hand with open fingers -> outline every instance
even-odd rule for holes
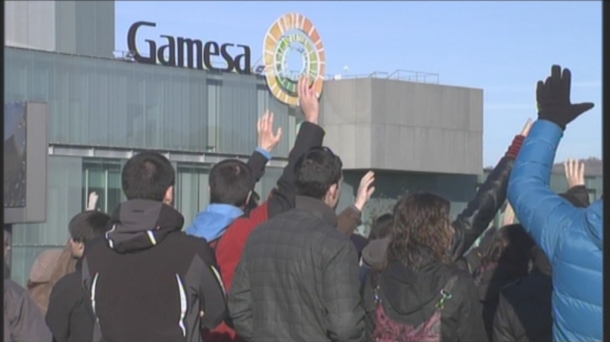
[[[89,196],[87,205],[87,209],[88,211],[92,210],[96,210],[96,207],[99,196],[95,191],[94,191],[89,194]]]
[[[521,135],[525,137],[527,137],[530,131],[533,124],[532,120],[529,118],[528,118],[525,125],[524,126],[520,134]]]
[[[316,92],[315,88],[309,77],[303,77],[298,81],[297,88],[297,92],[299,101],[299,105],[306,121],[313,123],[318,124],[319,114],[319,101]]]
[[[258,140],[259,147],[269,152],[270,152],[278,145],[281,140],[282,136],[282,127],[278,128],[275,133],[273,132],[274,118],[274,114],[266,110],[264,114],[257,122]]]
[[[373,171],[368,171],[361,179],[360,184],[358,190],[357,197],[354,205],[361,213],[363,209],[370,199],[375,190],[373,184],[375,180],[375,175]]]
[[[568,187],[571,188],[575,186],[585,186],[585,163],[577,160],[569,159],[564,163],[564,167],[567,183],[568,181]]]
[[[515,214],[514,210],[510,204],[509,202],[504,212],[503,223],[502,227],[503,226],[505,226],[510,225],[515,223]]]
[[[570,99],[571,85],[571,73],[569,69],[563,69],[558,65],[553,65],[551,71],[551,76],[544,81],[538,81],[537,86],[536,95],[539,113],[538,114],[539,119],[550,121],[556,124],[564,130],[569,123],[585,112],[593,108],[595,104],[588,102],[584,103],[572,104]]]

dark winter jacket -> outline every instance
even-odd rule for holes
[[[277,183],[277,187],[273,189],[269,197],[265,202],[233,222],[218,241],[216,249],[216,256],[227,291],[231,289],[233,278],[250,234],[262,223],[269,219],[294,208],[296,195],[293,182],[294,176],[294,166],[299,158],[308,150],[312,148],[322,146],[324,132],[320,126],[309,122],[304,122],[301,126],[295,141],[294,148],[290,151],[287,165]],[[353,207],[347,207],[338,217],[338,230],[347,235],[351,234],[360,223],[361,213]],[[223,323],[213,331],[204,331],[204,338],[217,342],[236,341],[242,341],[227,324]],[[254,169],[259,167],[257,163],[252,163]]]
[[[55,284],[50,295],[48,310],[46,314],[46,322],[52,333],[54,342],[89,342],[93,340],[93,336],[95,317],[92,308],[90,299],[87,294],[82,282],[82,263],[79,261],[76,265],[76,271],[66,275]]]
[[[94,240],[86,246],[82,272],[85,285],[91,298],[94,312],[99,320],[99,327],[96,323],[94,342],[99,341],[97,333],[101,333],[102,341],[201,341],[200,326],[215,328],[226,316],[226,300],[222,282],[215,264],[213,252],[205,239],[189,236],[181,231],[185,218],[177,211],[164,203],[144,200],[130,200],[119,205],[110,222],[112,228],[103,239]],[[205,315],[200,319],[201,310]]]
[[[506,287],[501,291],[497,310],[495,314],[493,325],[493,342],[552,342],[552,327],[553,323],[551,298],[552,294],[552,268],[549,260],[541,249],[535,247],[535,267],[529,275]]]
[[[44,318],[38,306],[28,292],[28,291],[10,279],[4,279],[4,310],[3,341],[8,342],[48,342],[52,339],[51,334],[44,321]]]
[[[357,252],[352,242],[337,230],[337,217],[333,209],[317,199],[297,196],[296,209],[279,215],[262,224],[251,234],[238,267],[229,296],[229,308],[235,329],[246,341],[308,342],[339,341],[364,341],[364,315],[359,288]]]
[[[434,313],[434,307],[428,304],[432,301],[438,300],[438,295],[452,277],[458,276],[451,292],[452,297],[447,301],[441,317],[441,341],[477,341],[484,342],[488,340],[484,329],[480,306],[474,284],[470,275],[456,266],[433,262],[422,267],[418,270],[408,267],[398,261],[392,261],[378,276],[379,293],[384,310],[390,319],[413,326],[418,326],[430,318]],[[370,271],[370,275],[367,279],[363,294],[367,315],[367,334],[370,340],[376,325],[375,316],[375,302],[372,281],[374,271]]]
[[[472,275],[481,265],[481,254],[485,247],[486,242],[492,241],[483,236],[481,243],[481,245],[475,248],[471,248],[464,256],[456,261],[456,265],[461,268],[469,271]],[[588,189],[584,185],[579,185],[571,188],[565,193],[560,194],[560,196],[570,201],[575,207],[587,207],[590,203]],[[493,233],[497,228],[495,227],[491,227],[482,234]],[[492,234],[488,235],[492,237]]]

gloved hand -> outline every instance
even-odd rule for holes
[[[556,124],[565,130],[567,124],[574,120],[578,116],[594,107],[593,103],[585,103],[573,104],[570,102],[571,80],[571,73],[569,69],[564,69],[562,74],[560,65],[553,65],[551,71],[551,76],[547,78],[545,82],[539,81],[537,87],[538,118],[550,121]]]

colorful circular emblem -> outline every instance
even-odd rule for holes
[[[322,92],[325,72],[325,51],[319,33],[309,19],[299,13],[288,13],[277,20],[269,29],[264,40],[264,59],[265,73],[268,86],[273,95],[280,101],[291,106],[298,106],[297,83],[300,76],[307,75],[312,79],[318,98]],[[288,55],[296,51],[300,56],[301,66],[297,68],[288,64]]]

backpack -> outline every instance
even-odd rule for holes
[[[414,326],[391,319],[388,315],[382,304],[382,300],[379,294],[379,284],[374,287],[374,293],[376,306],[375,311],[375,328],[373,334],[374,341],[379,342],[441,342],[441,322],[442,312],[445,307],[447,301],[452,298],[451,292],[458,276],[453,276],[439,292],[438,296],[438,301],[436,301],[434,314],[424,322],[417,326]]]

